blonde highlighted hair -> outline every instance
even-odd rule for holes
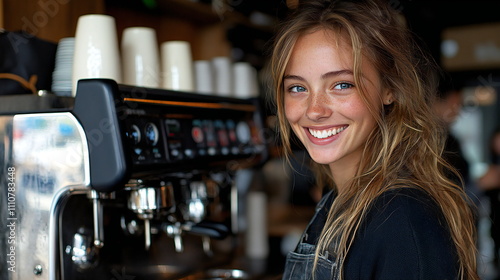
[[[339,264],[339,275],[342,279],[342,267],[357,230],[374,200],[390,188],[416,187],[425,191],[439,206],[447,222],[458,255],[461,279],[477,279],[476,268],[475,232],[473,213],[462,186],[457,185],[446,176],[444,172],[457,172],[441,158],[447,132],[430,107],[437,89],[436,70],[433,62],[422,52],[403,23],[402,16],[385,2],[374,0],[352,1],[303,1],[284,23],[275,38],[271,63],[280,136],[285,155],[291,155],[291,129],[285,116],[283,78],[295,43],[301,35],[321,29],[330,31],[349,40],[352,47],[354,77],[356,85],[360,85],[359,93],[377,122],[377,127],[368,138],[357,174],[341,194],[334,201],[318,244],[317,252],[331,251],[331,245],[335,244],[333,250]],[[391,105],[372,104],[368,101],[361,77],[361,62],[368,59],[378,71],[383,87],[391,92],[394,100]],[[319,181],[328,183],[335,188],[329,166],[316,164]]]

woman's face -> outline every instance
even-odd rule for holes
[[[352,49],[349,43],[342,37],[332,31],[319,30],[312,33],[302,35],[297,41],[286,69],[283,83],[285,112],[286,117],[292,129],[304,145],[313,160],[322,164],[329,164],[332,170],[337,166],[346,171],[356,172],[364,145],[370,133],[376,127],[376,121],[361,98],[358,86],[354,83]],[[383,90],[378,72],[368,60],[364,58],[362,66],[362,77],[368,96],[369,101],[382,107],[381,98],[385,104],[392,97],[387,93],[382,95]]]

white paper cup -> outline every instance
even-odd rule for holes
[[[211,62],[207,60],[199,60],[194,62],[195,74],[195,87],[197,93],[208,94],[215,94],[214,83],[213,68]]]
[[[172,90],[194,92],[193,64],[190,43],[185,41],[168,41],[161,44],[162,75],[162,88]]]
[[[147,27],[130,27],[123,30],[121,46],[123,71],[123,83],[130,85],[157,88],[160,86],[160,68],[158,44],[155,30]]]
[[[76,95],[76,88],[78,80],[86,78],[106,78],[115,80],[118,84],[122,82],[121,64],[116,29],[115,19],[109,15],[92,14],[80,16],[78,20],[75,37],[75,45],[73,67],[73,96]]]
[[[256,69],[252,67],[250,63],[244,62],[238,62],[233,64],[233,76],[234,80],[233,87],[234,96],[238,98],[244,98],[257,97],[259,94],[259,90],[257,73]]]
[[[212,59],[212,63],[214,71],[215,87],[215,91],[216,95],[221,96],[233,96],[233,76],[232,63],[230,57],[216,57]]]
[[[249,192],[247,195],[247,212],[248,228],[246,232],[246,256],[252,259],[264,259],[269,255],[268,239],[267,216],[267,197],[265,193],[261,192]]]

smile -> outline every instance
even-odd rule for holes
[[[309,128],[308,130],[312,136],[319,139],[323,139],[337,134],[343,131],[348,127],[346,126],[342,126],[344,127],[333,128],[325,130],[316,130]]]

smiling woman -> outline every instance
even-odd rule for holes
[[[445,134],[430,106],[436,87],[429,74],[435,70],[413,42],[408,32],[398,19],[398,13],[389,6],[387,1],[370,0],[360,1],[317,1],[301,1],[299,6],[285,22],[275,39],[272,62],[277,112],[285,154],[290,155],[290,134],[294,132],[315,163],[319,181],[328,183],[332,189],[319,203],[316,213],[295,250],[288,255],[283,279],[477,279],[473,216],[462,187],[447,179],[445,172],[456,172],[441,156]]]
[[[346,180],[354,176],[363,150],[364,144],[376,125],[376,119],[371,115],[360,94],[354,80],[353,67],[352,49],[342,35],[338,36],[332,31],[325,29],[319,29],[300,36],[296,42],[286,69],[283,85],[285,93],[284,100],[286,118],[290,124],[292,129],[304,145],[315,162],[323,164],[337,163],[330,166],[336,185],[341,188]],[[369,84],[367,94],[370,103],[378,104],[382,109],[382,100],[389,100],[391,94],[387,91],[383,93],[380,79],[376,70],[370,62],[366,61],[362,67],[363,78],[362,82]],[[337,166],[343,167],[339,170]]]

